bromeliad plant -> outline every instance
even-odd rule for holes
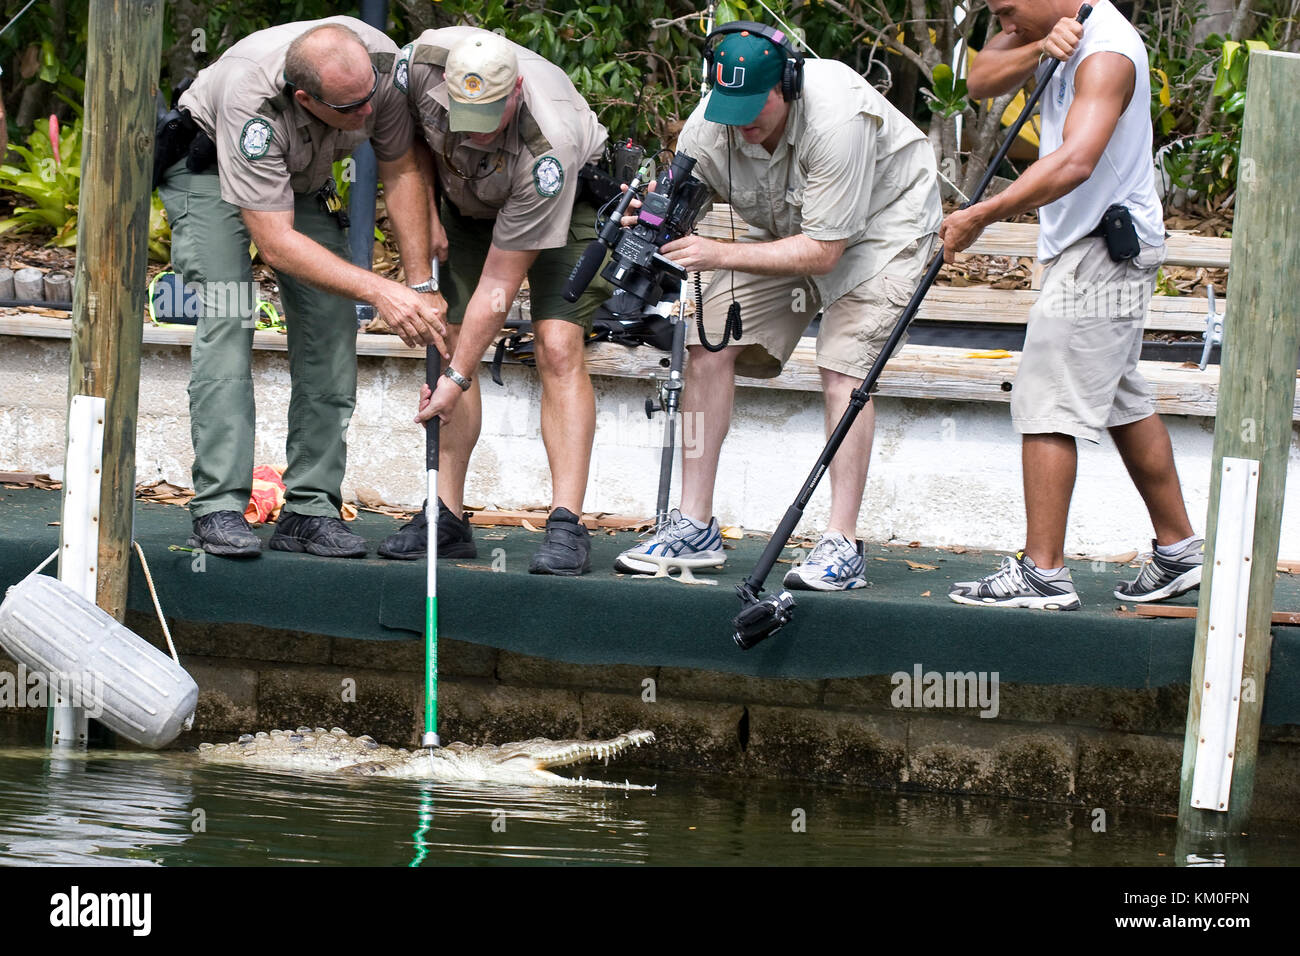
[[[0,188],[23,196],[33,204],[15,206],[12,217],[0,222],[0,232],[20,233],[49,230],[54,233],[47,245],[71,248],[76,245],[77,209],[80,184],[82,121],[78,116],[71,125],[60,130],[56,121],[52,128],[51,119],[39,119],[25,146],[11,144],[10,151],[23,159],[23,166],[0,165]]]
[[[0,165],[0,190],[7,190],[25,197],[31,205],[15,205],[12,217],[0,221],[0,233],[53,232],[46,245],[65,248],[76,247],[83,130],[81,116],[77,116],[71,125],[61,127],[55,117],[37,120],[25,146],[11,144],[10,151],[22,159],[22,165]],[[170,254],[170,231],[160,199],[155,191],[151,201],[149,243],[149,255],[154,261],[168,262]]]

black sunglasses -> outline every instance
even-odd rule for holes
[[[379,88],[380,76],[376,67],[372,63],[372,72],[374,76],[374,83],[371,90],[363,99],[347,104],[337,105],[330,103],[314,93],[304,90],[311,97],[323,105],[343,115],[354,113],[366,105],[376,94]],[[286,84],[292,88],[298,88],[286,80]]]

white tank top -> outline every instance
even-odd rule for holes
[[[1109,0],[1099,0],[1085,25],[1083,38],[1073,57],[1058,67],[1041,100],[1040,158],[1062,147],[1064,121],[1074,98],[1074,78],[1079,65],[1094,52],[1115,52],[1131,60],[1135,73],[1133,94],[1091,176],[1071,193],[1039,209],[1040,227],[1038,253],[1039,261],[1054,257],[1095,229],[1109,205],[1122,203],[1130,210],[1139,239],[1146,245],[1161,245],[1164,235],[1163,211],[1155,188],[1148,57],[1140,35]]]

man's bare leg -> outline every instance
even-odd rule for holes
[[[735,365],[739,350],[738,346],[728,347],[719,352],[710,352],[699,345],[689,348],[682,399],[683,435],[691,437],[691,443],[683,446],[681,513],[702,523],[709,522],[713,515],[713,500],[722,444],[728,432],[733,408]]]
[[[827,531],[840,533],[851,542],[856,539],[856,529],[866,482],[874,436],[874,402],[868,402],[858,415],[830,465],[831,509]],[[861,384],[861,379],[821,367],[820,371],[825,399],[825,429],[828,437],[848,407],[852,391]]]
[[[1027,434],[1022,436],[1022,464],[1026,519],[1026,554],[1038,568],[1052,569],[1064,566],[1064,542],[1071,499],[1077,471],[1077,449],[1073,436],[1056,433],[1052,434]]]
[[[1187,513],[1168,432],[1159,416],[1153,414],[1139,421],[1109,429],[1130,476],[1146,505],[1153,524],[1157,545],[1167,545],[1181,541],[1194,535]]]
[[[585,364],[585,334],[582,326],[562,320],[552,319],[534,322],[537,365],[541,381],[541,428],[552,478],[551,510],[561,507],[581,516],[589,472],[596,420],[594,391]]]

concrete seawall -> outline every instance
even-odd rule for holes
[[[775,680],[671,667],[594,666],[563,663],[453,640],[440,641],[440,729],[443,739],[480,743],[544,736],[610,736],[636,727],[655,731],[659,742],[620,760],[620,766],[829,782],[892,790],[1011,797],[1108,811],[1124,807],[1176,812],[1187,686],[1146,689],[1002,684],[997,720],[982,719],[977,708],[897,708],[890,675],[824,680]],[[422,723],[422,646],[419,642],[364,641],[241,626],[173,622],[173,632],[201,689],[196,726],[177,745],[232,739],[243,732],[304,725],[336,726],[404,746],[417,746]],[[1258,819],[1300,820],[1300,740],[1294,727],[1264,727],[1252,813]],[[0,738],[39,744],[46,724],[43,710],[2,710]],[[161,642],[156,620],[134,612],[127,621],[136,632]],[[0,671],[14,672],[14,664],[0,658]]]
[[[1005,405],[878,397],[876,452],[857,529],[864,539],[1013,550],[1021,545],[1024,525],[1018,440]],[[722,458],[715,510],[723,524],[770,531],[788,505],[823,447],[821,397],[815,393],[741,387],[737,393],[736,414]],[[394,504],[418,505],[423,496],[422,433],[411,421],[424,368],[417,360],[362,356],[357,405],[349,430],[349,467],[343,493],[350,498],[363,488]],[[0,335],[0,469],[58,473],[62,469],[67,378],[67,341]],[[510,510],[549,502],[549,474],[539,432],[539,389],[535,371],[507,366],[504,389],[489,382],[483,368],[484,430],[470,469],[467,503]],[[598,428],[586,509],[639,516],[654,512],[662,418],[647,421],[642,406],[653,391],[650,381],[597,376]],[[1112,554],[1148,548],[1151,531],[1146,513],[1108,439],[1097,447],[1082,442],[1067,552],[1082,554]],[[190,486],[191,452],[187,395],[189,352],[182,346],[144,346],[137,457],[139,482],[161,479]],[[282,465],[289,389],[287,359],[282,352],[255,351],[254,370],[258,415],[257,462]],[[1195,416],[1166,416],[1193,522],[1198,531],[1205,527],[1214,420]],[[1280,557],[1300,559],[1300,511],[1288,506],[1283,515]],[[828,516],[829,491],[822,486],[808,509],[802,530],[812,533]],[[699,429],[688,417],[682,424],[682,452],[692,455]],[[1290,483],[1300,482],[1300,442],[1293,428]],[[681,483],[675,476],[673,503]]]

